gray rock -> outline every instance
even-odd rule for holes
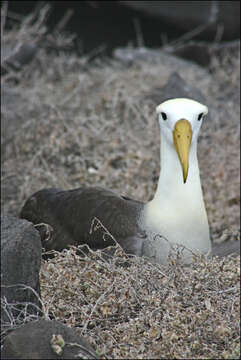
[[[168,52],[161,49],[152,49],[145,47],[134,48],[132,47],[119,47],[114,49],[112,54],[113,58],[119,61],[125,65],[130,66],[137,63],[139,61],[146,62],[149,64],[162,64],[168,67],[173,66],[174,70],[181,67],[187,68],[189,64],[195,65],[190,62],[184,61],[186,60],[179,59],[174,56],[170,55]]]
[[[193,86],[187,82],[180,76],[178,72],[174,71],[169,77],[167,82],[165,86],[161,87],[153,88],[149,93],[144,96],[143,101],[145,101],[145,99],[149,99],[154,102],[156,106],[162,102],[167,100],[173,98],[181,97],[190,98],[205,104],[209,107],[209,112],[207,118],[212,119],[212,107],[207,98],[203,94],[197,87]]]
[[[11,332],[5,339],[1,359],[98,359],[99,357],[86,341],[79,336],[74,329],[68,327],[57,321],[40,320],[38,321],[28,323]]]
[[[145,97],[150,99],[157,105],[166,100],[173,98],[178,98],[182,97],[191,98],[202,103],[207,104],[207,100],[204,96],[199,89],[187,83],[177,72],[173,72],[170,76],[167,83],[164,87],[153,88],[151,92]]]
[[[2,301],[1,310],[1,320],[2,324],[6,325],[13,322],[14,318],[22,318],[20,312],[25,309],[28,314],[39,314],[41,307],[38,297],[40,293],[39,274],[41,262],[41,243],[39,233],[29,221],[18,219],[12,216],[1,216],[1,297]],[[24,286],[30,287],[24,291]],[[31,287],[34,291],[29,288]]]
[[[223,57],[227,54],[238,57],[240,50],[240,40],[235,40],[233,41],[217,43],[212,43],[197,41],[184,42],[172,46],[168,46],[164,47],[165,51],[180,57],[194,62],[202,66],[206,67],[210,65],[213,57]]]
[[[119,1],[120,4],[134,9],[148,16],[158,18],[165,23],[169,27],[173,26],[177,30],[188,32],[200,27],[200,32],[203,39],[213,41],[217,34],[218,28],[221,28],[223,32],[222,40],[233,40],[239,38],[240,26],[240,1]]]
[[[175,47],[170,46],[166,46],[160,49],[150,49],[146,47],[135,48],[131,47],[120,47],[115,49],[112,54],[113,58],[122,64],[122,65],[127,67],[140,64],[147,64],[151,66],[158,64],[161,64],[164,69],[167,73],[177,72],[183,74],[190,74],[190,71],[194,71],[196,73],[201,77],[206,78],[209,76],[208,71],[198,64],[190,60],[182,59],[181,57],[175,56]],[[167,74],[161,74],[161,78],[165,78]]]

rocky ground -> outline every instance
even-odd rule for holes
[[[189,84],[196,87],[202,94],[211,113],[204,122],[199,141],[198,155],[204,195],[212,236],[215,242],[227,240],[238,240],[240,231],[239,125],[240,113],[239,93],[240,71],[239,51],[214,59],[209,70],[160,52],[158,58],[137,59],[128,64],[112,59],[90,61],[90,56],[80,57],[65,50],[50,51],[47,47],[41,46],[33,61],[19,71],[9,70],[2,78],[2,128],[1,209],[4,214],[18,215],[26,198],[39,189],[49,187],[74,188],[83,184],[104,186],[125,195],[145,201],[153,197],[159,173],[159,133],[155,110],[158,100],[157,93],[167,82],[170,75],[176,71]],[[83,261],[71,250],[43,263],[41,274],[42,299],[45,307],[55,318],[71,326],[76,326],[95,346],[102,357],[135,358],[165,357],[170,358],[239,358],[239,259],[227,258],[220,262],[216,260],[197,260],[191,269],[182,269],[175,260],[166,268],[149,264],[145,259],[125,259],[125,255],[120,253],[109,262],[97,260],[98,256],[92,253]],[[37,37],[36,29],[26,25],[4,33],[3,44],[7,49],[13,49],[23,41],[31,41]],[[55,44],[65,40],[58,37]],[[123,267],[117,261],[121,263],[125,260],[127,265]]]

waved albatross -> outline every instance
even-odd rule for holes
[[[52,238],[43,245],[48,250],[61,250],[69,245],[87,244],[94,249],[103,248],[113,243],[113,238],[103,235],[103,228],[93,232],[93,221],[96,217],[111,234],[127,253],[149,257],[152,262],[166,263],[171,249],[181,247],[183,256],[185,262],[191,262],[192,252],[206,254],[211,251],[208,220],[204,204],[200,179],[197,155],[197,144],[198,134],[204,117],[208,112],[208,108],[196,101],[185,98],[176,98],[164,102],[156,108],[160,125],[161,141],[161,170],[157,189],[153,200],[144,203],[120,196],[111,191],[96,187],[82,187],[66,191],[59,189],[43,189],[32,195],[26,202],[21,212],[20,216],[36,224],[41,223],[46,223],[52,226],[53,230]]]

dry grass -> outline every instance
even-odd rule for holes
[[[117,245],[115,255],[105,259],[100,251],[95,252],[91,251],[84,259],[78,256],[73,248],[60,253],[55,253],[55,258],[47,262],[43,261],[41,273],[42,294],[47,310],[58,320],[64,321],[68,326],[77,327],[79,334],[85,336],[90,343],[97,349],[100,356],[106,358],[190,358],[236,358],[239,354],[240,331],[239,327],[240,305],[240,288],[239,284],[240,272],[238,258],[227,258],[221,261],[216,259],[211,261],[204,258],[196,258],[191,268],[183,267],[176,258],[170,259],[170,266],[153,265],[143,258],[134,257],[129,259]]]
[[[153,196],[159,171],[159,133],[156,119],[154,102],[146,99],[153,89],[164,85],[172,72],[177,70],[186,81],[198,87],[206,97],[210,110],[210,116],[204,124],[199,141],[199,158],[204,193],[212,235],[215,241],[222,241],[226,237],[236,239],[238,235],[240,214],[239,209],[240,196],[239,189],[239,106],[237,94],[239,90],[239,56],[226,55],[223,59],[215,59],[211,73],[196,66],[174,58],[170,62],[165,55],[160,55],[160,62],[139,61],[128,68],[115,61],[89,63],[89,57],[80,57],[63,51],[56,53],[42,47],[34,61],[19,73],[12,72],[1,79],[3,96],[2,111],[2,122],[16,121],[7,141],[2,141],[2,189],[1,206],[3,212],[17,215],[26,198],[39,189],[46,187],[74,188],[82,184],[103,186],[134,198],[146,201]],[[227,258],[221,261],[197,259],[191,268],[184,268],[174,261],[167,268],[151,264],[144,259],[134,258],[128,260],[118,247],[117,254],[108,261],[101,259],[101,254],[91,252],[84,260],[78,257],[73,250],[57,253],[55,258],[42,264],[41,279],[42,295],[46,310],[51,311],[57,319],[79,329],[97,349],[102,356],[120,358],[148,358],[152,357],[177,358],[239,358],[239,259]],[[17,42],[21,27],[3,33],[10,45],[13,38]],[[31,29],[32,24],[27,24],[26,33]]]

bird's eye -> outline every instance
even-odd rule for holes
[[[167,119],[167,117],[166,113],[162,112],[161,113],[162,119],[165,120]]]
[[[203,115],[203,113],[200,113],[198,116],[198,121],[200,121],[202,119]]]

